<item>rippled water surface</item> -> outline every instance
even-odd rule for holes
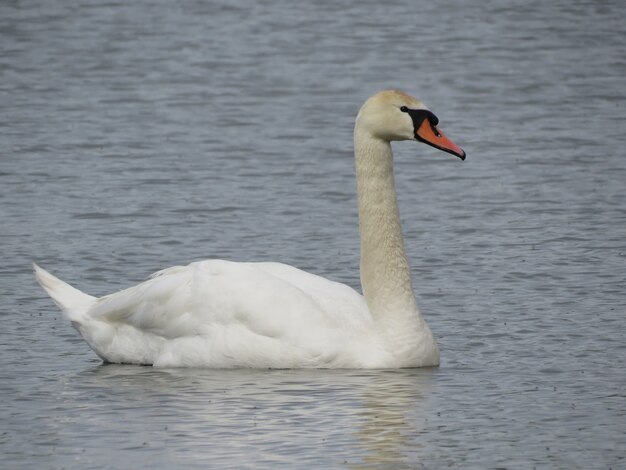
[[[626,240],[626,43],[624,2],[508,1],[277,2],[55,2],[14,0],[0,3],[0,212],[3,261],[0,265],[0,423],[0,456],[2,468],[364,468],[626,468]],[[208,257],[286,262],[358,288],[358,237],[351,136],[354,116],[365,97],[388,86],[404,89],[424,100],[440,117],[443,129],[469,152],[465,163],[427,147],[407,142],[395,145],[399,201],[418,301],[441,346],[440,369],[387,371],[248,371],[174,370],[102,365],[36,284],[29,265],[33,260],[89,293],[99,296],[136,283],[158,269]]]

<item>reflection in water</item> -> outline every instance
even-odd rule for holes
[[[367,451],[363,459],[366,464],[377,465],[391,465],[395,468],[402,464],[413,467],[419,460],[418,450],[420,446],[418,437],[423,431],[421,425],[424,419],[418,419],[421,409],[426,405],[433,386],[431,378],[436,369],[385,371],[369,379],[362,398],[363,406],[358,414],[364,418],[361,426],[356,432],[360,442]]]
[[[234,449],[245,449],[240,464],[247,463],[253,454],[255,464],[273,464],[289,455],[298,456],[298,461],[320,464],[321,454],[334,455],[326,464],[357,468],[365,466],[414,466],[419,460],[419,436],[422,431],[436,369],[388,371],[317,370],[309,371],[275,370],[267,371],[249,370],[159,369],[132,366],[102,365],[65,378],[69,389],[80,392],[80,396],[68,396],[66,406],[73,407],[80,403],[82,424],[101,439],[110,439],[112,447],[119,447],[119,440],[125,441],[127,450],[144,447],[159,448],[165,455],[174,438],[177,448],[186,449],[177,458],[182,462],[210,459],[213,464],[222,461],[231,463]],[[129,412],[133,417],[133,423],[125,422]],[[109,413],[101,413],[101,407],[108,407]]]

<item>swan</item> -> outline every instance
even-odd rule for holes
[[[384,90],[367,99],[356,116],[354,131],[354,143],[361,250],[360,273],[363,295],[346,285],[277,262],[235,262],[213,259],[173,267],[157,272],[144,282],[124,290],[98,298],[83,293],[34,264],[37,280],[96,354],[106,362],[172,367],[243,368],[407,368],[439,365],[439,351],[435,338],[417,307],[405,251],[394,182],[391,141],[417,140],[465,160],[465,152],[438,129],[438,118],[420,101],[398,90]]]

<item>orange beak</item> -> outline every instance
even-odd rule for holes
[[[430,119],[424,119],[420,126],[415,132],[416,139],[443,151],[450,153],[457,156],[462,160],[465,160],[466,154],[463,149],[446,137],[435,125],[431,124]]]

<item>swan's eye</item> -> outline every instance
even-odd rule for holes
[[[399,108],[401,109],[400,110],[403,112],[408,112],[409,110],[407,106],[403,106]]]

